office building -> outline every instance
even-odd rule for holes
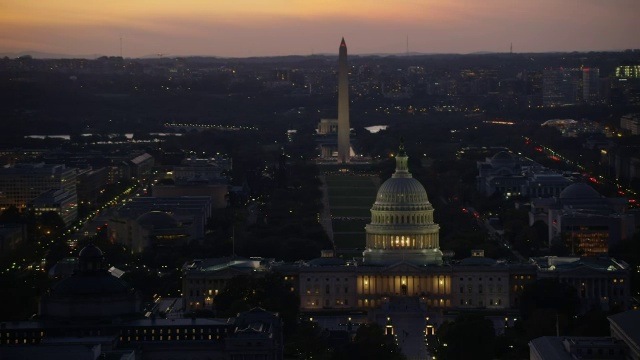
[[[578,103],[581,95],[579,89],[582,78],[582,70],[574,68],[548,68],[543,70],[543,83],[542,88],[543,106],[550,107],[570,105],[574,105]]]
[[[41,163],[22,163],[0,169],[0,211],[3,211],[12,205],[21,210],[27,208],[28,204],[45,193],[52,191],[51,195],[36,201],[37,206],[46,205],[51,205],[68,224],[77,218],[77,192],[76,169],[68,168],[64,165],[53,165]]]
[[[635,230],[635,221],[633,215],[627,213],[628,202],[626,198],[618,197],[606,198],[602,196],[594,189],[586,183],[576,183],[565,188],[558,197],[537,198],[531,199],[531,209],[529,215],[529,224],[533,225],[536,221],[543,221],[548,227],[548,242],[550,247],[555,241],[562,241],[572,254],[591,256],[608,254],[609,249],[622,241],[631,239]]]

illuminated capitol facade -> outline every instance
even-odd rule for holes
[[[408,158],[401,143],[396,160],[395,173],[380,186],[371,210],[371,221],[366,227],[366,248],[363,253],[362,261],[347,262],[336,258],[321,258],[310,261],[298,269],[299,289],[302,310],[334,309],[373,309],[388,306],[394,302],[410,300],[420,304],[422,308],[446,309],[456,306],[453,288],[459,283],[455,276],[466,267],[456,268],[443,264],[443,254],[439,247],[439,226],[433,220],[434,210],[428,199],[427,192],[419,181],[413,178],[408,169]],[[462,305],[475,303],[484,306],[507,307],[509,294],[507,285],[478,298],[474,292],[483,279],[495,278],[497,283],[500,276],[507,282],[506,266],[499,266],[494,260],[477,257],[478,263],[464,275],[464,287],[468,284],[472,287],[465,290]]]

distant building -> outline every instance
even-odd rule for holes
[[[104,189],[108,182],[108,171],[107,166],[95,169],[92,168],[78,169],[77,178],[77,189],[79,201],[86,202],[95,203],[97,200],[101,190]]]
[[[148,174],[149,174],[155,162],[153,156],[147,153],[134,152],[132,153],[111,155],[107,157],[108,163],[108,183],[116,183],[121,180],[135,178],[141,179]]]
[[[632,215],[626,212],[628,202],[626,198],[603,198],[595,189],[584,183],[576,183],[563,190],[558,197],[542,198],[531,199],[531,209],[529,215],[529,224],[533,225],[536,221],[542,221],[549,226],[548,241],[550,246],[554,241],[563,240],[571,252],[589,256],[607,254],[610,248],[617,245],[620,241],[631,239],[634,233],[635,221]]]
[[[79,254],[79,268],[75,274],[62,280],[43,296],[38,320],[0,323],[0,351],[3,359],[15,359],[36,358],[97,360],[106,358],[129,359],[139,358],[152,360],[173,358],[245,360],[249,354],[255,359],[281,360],[283,356],[282,322],[278,313],[270,312],[260,308],[255,308],[228,319],[208,319],[200,318],[178,319],[161,319],[143,317],[138,294],[125,282],[108,273],[102,263],[102,252],[96,246],[88,245]]]
[[[558,257],[550,256],[529,259],[531,263],[537,266],[537,279],[553,279],[559,282],[568,284],[577,290],[577,295],[580,300],[580,313],[596,307],[608,311],[617,311],[629,309],[631,297],[629,265],[625,262],[606,257]]]
[[[219,209],[227,207],[229,194],[228,173],[232,168],[231,159],[214,158],[207,159],[190,158],[182,161],[181,165],[173,167],[172,174],[173,184],[154,184],[152,187],[152,196],[161,198],[168,197],[193,196],[210,196],[213,208]]]
[[[130,170],[130,174],[129,172],[130,177],[135,178],[141,178],[150,173],[152,168],[154,164],[154,157],[147,153],[142,154],[137,156],[129,160]]]
[[[629,131],[633,135],[640,135],[640,116],[639,112],[634,114],[628,114],[621,117],[620,124],[621,128]]]
[[[103,176],[101,168],[106,168],[106,183],[115,183],[123,179],[129,179],[133,177],[139,178],[144,176],[150,172],[154,164],[154,158],[149,154],[139,150],[87,150],[86,149],[73,151],[63,150],[51,150],[45,153],[42,157],[44,162],[48,164],[64,164],[69,167],[87,170],[78,170],[78,177],[82,175],[93,177],[97,176],[101,182]],[[99,173],[94,173],[91,169],[95,169]]]
[[[0,149],[0,165],[7,165],[11,166],[20,163],[25,163],[34,162],[41,158],[43,154],[44,154],[51,150],[45,149],[21,148],[6,148]]]
[[[547,172],[542,172],[534,173],[528,177],[527,181],[522,188],[521,195],[531,198],[550,197],[559,196],[562,191],[573,183],[572,180],[561,174],[549,171]]]
[[[124,244],[129,248],[132,253],[139,253],[144,251],[153,247],[179,247],[187,245],[193,238],[191,228],[184,225],[169,212],[159,211],[151,211],[142,215],[135,219],[120,219],[114,218],[110,220],[110,237],[111,241]],[[121,230],[126,226],[126,231]]]
[[[316,141],[320,149],[320,158],[325,160],[337,158],[338,154],[337,138],[338,128],[338,119],[321,119],[318,124],[316,132],[317,136]]]
[[[599,68],[582,68],[582,98],[583,102],[592,104],[600,102],[600,87]]]
[[[201,182],[195,181],[171,185],[160,184],[152,186],[152,196],[158,198],[187,197],[209,197],[212,202],[212,207],[216,209],[221,209],[227,207],[228,203],[229,187],[227,184],[210,184],[205,181]]]
[[[549,107],[579,104],[579,98],[580,94],[579,89],[580,83],[582,79],[582,70],[575,68],[549,68],[543,70],[543,81],[542,90],[543,106]]]
[[[640,65],[627,65],[616,67],[615,74],[611,81],[611,98],[612,102],[620,103],[630,105],[636,105],[640,104]]]
[[[79,252],[78,268],[74,275],[64,278],[42,297],[39,315],[44,319],[63,319],[81,321],[96,321],[137,314],[140,310],[140,297],[125,282],[111,275],[104,266],[102,250],[93,245],[88,245]]]
[[[551,119],[553,120],[548,120],[543,123],[542,126],[548,126],[556,128],[557,130],[561,132],[563,137],[575,137],[586,134],[606,134],[605,130],[598,122],[585,120],[578,121],[571,119]]]
[[[35,215],[39,216],[46,212],[56,212],[64,222],[66,226],[71,225],[78,217],[77,197],[74,193],[70,193],[60,189],[50,189],[28,202],[27,207],[28,209],[33,211]]]
[[[640,65],[625,65],[621,66],[617,66],[615,70],[615,77],[619,78],[632,79],[640,79]]]
[[[319,123],[318,122],[317,134],[322,135],[337,134],[338,128],[338,120],[336,119],[321,119]]]
[[[38,204],[48,205],[63,204],[57,206],[60,215],[66,222],[75,220],[77,216],[77,210],[76,169],[68,168],[63,165],[52,165],[41,163],[24,163],[0,169],[0,211],[4,211],[7,207],[14,206],[21,210],[27,208],[28,204],[43,194],[53,190],[46,199],[42,198]]]
[[[108,220],[109,237],[111,241],[124,244],[134,253],[141,252],[152,246],[182,246],[194,240],[203,238],[207,219],[211,216],[212,207],[211,198],[207,196],[184,196],[180,197],[138,197],[129,202]]]
[[[501,151],[483,161],[478,161],[477,164],[478,171],[477,182],[478,191],[483,194],[489,196],[496,192],[500,192],[503,196],[508,197],[516,195],[520,195],[522,185],[526,183],[526,178],[522,173],[524,163],[520,158],[505,151]]]
[[[193,157],[183,160],[179,166],[174,166],[172,171],[174,180],[176,183],[180,183],[192,181],[195,179],[212,183],[228,183],[228,178],[226,173],[232,169],[231,159],[219,158],[199,158]]]
[[[477,180],[478,191],[486,196],[490,196],[497,192],[501,194],[506,198],[515,196],[534,197],[542,197],[557,196],[563,190],[573,182],[571,180],[540,165],[530,160],[522,158],[506,151],[500,151],[490,158],[477,162],[478,173]]]

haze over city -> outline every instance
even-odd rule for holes
[[[365,0],[315,2],[294,0],[240,0],[231,2],[187,0],[178,2],[163,2],[143,0],[133,2],[121,0],[99,3],[64,0],[47,2],[25,0],[3,2],[0,7],[0,54],[31,52],[83,56],[100,55],[133,57],[154,56],[185,56],[194,55],[236,57],[333,53],[341,36],[345,36],[352,54],[395,53],[413,52],[440,53],[508,52],[512,43],[514,52],[581,51],[620,50],[639,47],[637,16],[640,12],[640,2],[634,0],[526,1],[489,0],[484,2],[463,0],[447,1],[425,0],[417,1]]]
[[[0,0],[0,294],[0,356],[2,360],[196,359],[345,360],[485,360],[640,359],[640,81],[639,0],[370,0],[218,0],[73,2],[69,0]]]

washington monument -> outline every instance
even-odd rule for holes
[[[343,37],[339,49],[339,61],[338,96],[338,163],[350,163],[350,144],[349,99],[348,71],[347,58],[347,47]]]

